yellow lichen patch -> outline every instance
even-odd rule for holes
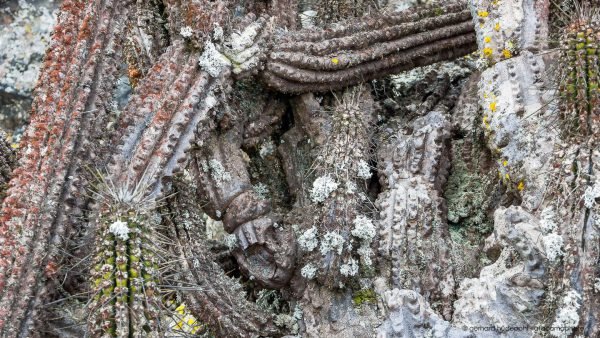
[[[523,181],[519,181],[518,185],[517,186],[518,191],[523,191],[523,190],[525,186]]]
[[[495,24],[494,29],[494,30],[498,32],[500,31],[500,27],[501,27],[499,22]]]
[[[488,120],[488,116],[486,114],[483,118],[483,123],[485,127],[487,130],[491,129],[491,128],[490,124]]]
[[[508,160],[503,160],[502,164],[505,168],[508,164]]]
[[[492,48],[487,47],[483,49],[483,55],[486,57],[490,57],[493,53],[493,52]]]
[[[496,110],[496,102],[494,101],[492,101],[489,106],[490,111],[495,112]]]
[[[185,304],[182,304],[177,307],[173,313],[171,322],[169,326],[171,330],[177,332],[181,332],[189,334],[195,334],[199,332],[202,328],[201,324],[194,316],[187,312]]]
[[[502,52],[503,56],[507,59],[512,57],[512,53],[508,49],[504,49]]]
[[[484,38],[484,42],[486,43],[490,43],[491,41],[491,37],[487,36],[485,37]]]
[[[478,11],[478,16],[484,18],[488,17],[489,13],[487,12],[489,11],[482,10]]]
[[[505,179],[508,180],[510,180],[510,177],[508,173],[505,174]]]
[[[333,59],[331,60],[333,64],[337,65],[339,63],[339,59],[334,57],[335,58],[331,58]]]

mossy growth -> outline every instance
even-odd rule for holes
[[[377,295],[373,289],[362,289],[353,293],[353,303],[356,307],[360,307],[361,305],[366,303],[375,304],[377,303]]]
[[[453,143],[453,150],[454,154],[452,164],[452,168],[446,186],[444,196],[447,202],[448,212],[448,220],[451,224],[460,225],[466,227],[470,230],[482,234],[488,234],[491,230],[493,225],[493,221],[487,211],[490,207],[491,199],[489,193],[496,181],[488,174],[482,173],[476,169],[475,163],[467,163],[468,159],[477,162],[481,156],[482,149],[478,149],[476,141],[471,144],[466,144],[466,140],[458,140]],[[467,151],[469,156],[463,156]],[[473,149],[466,149],[471,146]]]

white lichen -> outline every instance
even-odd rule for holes
[[[353,194],[357,191],[357,187],[355,183],[349,180],[345,182],[346,191],[344,191],[348,194]]]
[[[216,47],[211,41],[207,41],[204,46],[203,54],[200,56],[199,63],[203,70],[210,74],[212,77],[216,77],[220,75],[223,70],[231,65],[229,59],[219,52]]]
[[[555,233],[551,233],[543,237],[542,242],[543,242],[547,257],[550,262],[555,262],[559,257],[564,255],[564,252],[562,251],[563,243],[563,238],[559,235]]]
[[[292,316],[298,320],[301,320],[303,317],[303,311],[300,305],[296,304],[294,308],[294,310]]]
[[[348,262],[340,266],[340,272],[342,275],[347,277],[354,276],[358,273],[358,269],[359,269],[357,261],[355,259],[351,258]]]
[[[235,249],[238,245],[238,240],[236,235],[234,234],[230,234],[224,237],[224,242],[228,249],[231,250]]]
[[[305,231],[298,239],[298,243],[301,249],[302,249],[307,252],[311,252],[312,251],[318,246],[317,231],[316,227],[313,226],[313,227]]]
[[[567,293],[563,299],[563,306],[559,309],[554,322],[552,326],[550,334],[555,337],[565,338],[570,336],[573,328],[577,327],[579,320],[578,310],[580,306],[579,301],[582,297],[574,290],[572,290]]]
[[[301,269],[301,276],[307,279],[312,279],[316,276],[317,268],[312,264],[310,263],[306,265]]]
[[[315,26],[316,22],[316,18],[318,14],[317,11],[311,10],[307,10],[299,14],[301,26],[303,29],[316,27]]]
[[[358,177],[363,179],[367,179],[371,178],[372,174],[371,173],[371,169],[367,162],[361,159],[358,163],[357,166],[357,175]]]
[[[193,31],[191,27],[187,26],[183,27],[182,27],[180,31],[180,35],[185,38],[189,38],[193,35]]]
[[[230,38],[231,51],[235,53],[239,53],[252,46],[261,28],[261,24],[256,21],[251,24],[245,27],[246,28],[242,31],[233,32]]]
[[[113,234],[117,237],[124,241],[128,239],[128,235],[130,231],[127,222],[121,221],[122,220],[118,220],[114,222],[109,226],[109,232]]]
[[[253,191],[255,192],[259,199],[263,200],[267,199],[267,198],[269,194],[269,190],[267,186],[264,183],[260,182],[256,183],[258,184],[253,185]]]
[[[313,183],[312,188],[310,192],[311,200],[316,203],[324,202],[328,198],[330,194],[338,188],[338,183],[329,175],[325,175],[317,178]]]
[[[260,157],[264,159],[265,158],[274,153],[274,152],[276,148],[272,140],[270,139],[268,139],[268,140],[264,142],[259,150],[259,153]]]
[[[334,251],[339,255],[341,255],[345,241],[343,237],[339,233],[335,232],[327,232],[322,238],[320,247],[320,251],[322,255],[327,255],[329,252]]]
[[[374,238],[376,234],[376,230],[372,220],[367,217],[363,215],[359,215],[353,220],[354,227],[351,232],[352,235],[365,241],[370,242]]]
[[[211,159],[208,163],[208,167],[210,170],[212,178],[218,183],[221,183],[226,182],[231,180],[231,176],[229,172],[227,172],[223,166],[219,161],[215,159]]]
[[[366,267],[372,267],[373,263],[372,262],[371,256],[373,255],[373,251],[371,249],[368,245],[362,245],[358,248],[357,252],[360,257],[362,264]]]
[[[216,41],[222,41],[224,37],[224,31],[222,27],[218,25],[216,25],[213,31],[213,39]]]
[[[545,208],[544,208],[541,213],[541,219],[540,221],[542,228],[545,232],[545,233],[549,233],[553,231],[557,226],[556,222],[554,221],[555,217],[554,207],[550,206]]]
[[[588,186],[585,191],[584,194],[583,198],[585,207],[589,209],[593,208],[596,203],[595,200],[600,197],[600,185],[597,181],[593,186]]]

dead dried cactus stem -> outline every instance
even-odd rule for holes
[[[298,93],[339,89],[401,71],[463,56],[476,50],[475,34],[470,13],[464,2],[458,2],[405,11],[398,13],[362,18],[357,22],[352,20],[339,24],[334,28],[323,30],[304,30],[284,35],[274,43],[274,48],[269,52],[263,76],[268,85],[277,90],[290,93]]]

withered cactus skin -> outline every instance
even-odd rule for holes
[[[44,279],[55,272],[52,268],[53,245],[58,242],[70,220],[77,212],[77,197],[81,192],[78,187],[86,181],[83,164],[94,163],[95,154],[90,151],[90,145],[101,132],[106,116],[106,104],[110,96],[118,65],[116,56],[119,52],[118,31],[122,28],[130,5],[129,1],[100,0],[88,2],[67,0],[63,3],[59,22],[56,27],[35,93],[31,123],[25,134],[21,145],[24,150],[2,206],[2,223],[0,227],[2,254],[0,265],[0,336],[27,336],[36,305],[43,293]]]
[[[334,28],[322,30],[304,30],[284,35],[275,41],[273,49],[269,53],[263,76],[267,84],[274,89],[288,93],[299,93],[338,89],[380,77],[384,74],[391,74],[445,60],[453,59],[476,51],[475,35],[470,12],[466,8],[464,3],[458,2],[411,10],[398,13],[351,20],[339,24]]]
[[[194,290],[182,293],[184,300],[191,313],[203,323],[208,324],[213,334],[225,337],[262,336],[280,336],[283,332],[273,324],[273,315],[257,307],[255,303],[250,302],[239,296],[242,291],[240,285],[225,275],[223,271],[215,262],[214,255],[207,249],[208,245],[205,239],[200,235],[202,230],[194,227],[190,228],[180,226],[186,222],[179,213],[167,212],[166,223],[169,230],[166,235],[174,244],[170,249],[174,256],[178,258],[178,263],[182,272],[176,277],[185,285],[195,285]],[[173,211],[178,206],[191,201],[197,202],[196,197],[185,192],[180,191],[170,199],[168,210]]]
[[[0,131],[0,202],[4,199],[6,189],[12,173],[12,171],[16,164],[16,151],[11,147],[10,143],[7,138],[6,134],[2,131]]]
[[[180,168],[186,158],[185,153],[190,149],[196,126],[200,125],[207,134],[211,125],[210,120],[212,110],[218,103],[218,91],[223,88],[227,74],[214,78],[199,69],[196,58],[186,52],[183,44],[177,43],[165,53],[164,63],[157,63],[148,75],[153,79],[143,80],[140,86],[140,92],[145,94],[134,96],[124,112],[124,117],[120,127],[127,131],[121,142],[118,153],[113,157],[109,166],[109,172],[114,176],[110,180],[123,185],[136,183],[144,179],[152,189],[151,193],[158,199],[163,193],[163,179],[169,177]],[[169,85],[170,90],[164,91],[163,87],[156,86],[155,79]],[[150,121],[147,125],[142,121]],[[148,87],[148,92],[143,90]]]
[[[241,136],[233,129],[220,137],[212,137],[206,141],[203,151],[194,153],[190,173],[199,183],[199,196],[204,203],[204,209],[211,217],[223,221],[225,231],[236,235],[238,246],[233,252],[241,268],[256,278],[258,282],[271,288],[280,288],[286,286],[292,276],[295,260],[296,247],[291,232],[276,230],[273,225],[281,221],[281,217],[274,212],[268,200],[261,200],[253,190],[240,148]],[[250,249],[256,248],[262,248],[258,252],[250,253]]]

